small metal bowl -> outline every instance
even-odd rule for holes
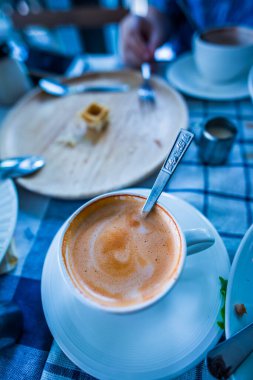
[[[237,134],[237,129],[235,125],[228,119],[224,117],[217,117],[208,120],[204,125],[199,141],[199,155],[202,162],[206,164],[213,165],[222,165],[227,159]]]

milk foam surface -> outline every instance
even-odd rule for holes
[[[141,210],[145,200],[140,197],[124,195],[120,196],[113,196],[102,199],[84,209],[70,225],[63,239],[63,256],[68,273],[73,283],[84,296],[102,305],[118,307],[132,305],[152,299],[162,290],[173,276],[179,263],[182,249],[180,236],[174,220],[158,206],[146,217],[141,216]]]

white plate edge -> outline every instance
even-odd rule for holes
[[[244,248],[249,238],[253,237],[253,225],[251,225],[249,229],[246,232],[243,238],[240,243],[236,253],[233,260],[228,281],[228,282],[225,307],[225,332],[226,338],[228,338],[232,335],[230,323],[230,310],[229,310],[231,302],[231,298],[234,281],[234,277],[237,270],[238,263],[240,260],[241,255],[244,250]]]
[[[13,200],[13,208],[11,212],[13,212],[12,222],[10,224],[10,229],[9,238],[7,239],[6,240],[2,254],[0,252],[0,264],[4,257],[7,250],[10,244],[11,240],[13,236],[17,221],[18,211],[18,196],[15,184],[14,183],[11,179],[7,179],[6,181],[11,194],[12,194]]]

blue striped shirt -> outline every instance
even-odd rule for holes
[[[231,24],[237,24],[253,26],[253,0],[186,0],[184,1],[190,12],[193,18],[201,29],[224,25]],[[176,0],[151,0],[150,3],[162,10],[172,14],[179,12],[176,6],[177,2]]]
[[[229,25],[244,25],[253,27],[253,0],[182,0],[184,3],[194,21],[200,30]],[[170,18],[170,20],[174,26],[174,38],[178,39],[183,47],[183,51],[186,47],[190,47],[190,42],[192,31],[193,31],[183,15],[179,5],[180,1],[172,0],[150,0],[149,3],[162,11],[167,13]]]

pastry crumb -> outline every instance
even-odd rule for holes
[[[82,140],[86,133],[87,128],[85,124],[84,123],[80,123],[80,120],[76,119],[75,121],[70,124],[65,132],[58,138],[57,142],[64,144],[65,146],[73,148]]]
[[[65,146],[73,148],[86,137],[89,139],[89,132],[91,133],[95,132],[93,138],[96,134],[96,136],[105,128],[109,121],[109,109],[97,103],[92,103],[87,107],[81,111],[76,114],[75,119],[70,122],[65,130],[59,137],[56,141],[65,145]]]
[[[158,139],[154,139],[155,144],[160,148],[162,147],[162,144],[160,140]]]
[[[246,312],[247,314],[247,312],[246,308],[244,304],[235,304],[234,307],[235,313],[238,315],[236,316],[242,317]]]

